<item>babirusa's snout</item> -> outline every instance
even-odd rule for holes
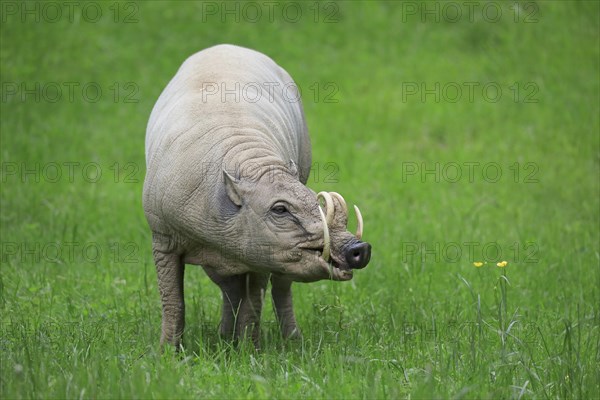
[[[359,269],[363,268],[369,263],[371,254],[371,244],[361,241],[363,233],[363,219],[360,211],[358,207],[354,206],[357,222],[357,230],[355,236],[357,240],[353,240],[351,244],[347,245],[342,251],[341,255],[350,269]],[[347,222],[347,215],[348,211],[346,203],[344,199],[339,193],[333,192],[321,192],[317,194],[317,199],[324,202],[325,213],[319,203],[319,210],[323,224],[324,238],[324,245],[323,258],[329,262],[331,249],[329,226],[333,222],[334,216],[334,203],[333,198],[338,200],[343,216],[342,220],[345,225]]]
[[[344,255],[345,259],[351,269],[362,269],[369,263],[371,254],[371,244],[364,242],[357,242],[345,248]]]

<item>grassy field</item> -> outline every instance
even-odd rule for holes
[[[598,398],[600,394],[600,281],[599,4],[595,2],[395,2],[254,3],[192,2],[8,2],[1,2],[1,153],[0,398]],[[315,190],[338,191],[363,210],[366,238],[373,246],[372,262],[349,283],[323,282],[294,285],[296,313],[305,338],[295,343],[281,340],[269,300],[263,314],[262,351],[256,352],[245,344],[235,348],[217,337],[221,294],[199,267],[187,267],[185,352],[180,356],[159,353],[160,307],[149,232],[141,207],[145,126],[155,100],[183,60],[192,53],[218,43],[232,43],[257,49],[272,57],[290,73],[300,87],[313,144],[314,170],[308,185]]]

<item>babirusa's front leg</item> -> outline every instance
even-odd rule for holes
[[[284,277],[272,275],[271,279],[272,289],[272,298],[276,314],[283,337],[293,339],[301,337],[301,333],[297,325],[293,309],[292,294],[291,289],[292,281]]]
[[[153,249],[153,254],[158,276],[158,284],[162,305],[162,324],[161,347],[167,343],[174,346],[178,351],[180,346],[184,328],[185,318],[184,291],[183,287],[184,277],[184,262],[178,254],[161,252],[155,245]]]

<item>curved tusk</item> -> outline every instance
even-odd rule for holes
[[[317,194],[317,200],[323,198],[325,202],[326,208],[326,219],[328,226],[333,221],[334,211],[334,206],[333,201],[331,195],[327,192],[322,191]]]
[[[356,214],[357,220],[357,225],[356,236],[358,240],[361,240],[363,233],[363,219],[361,213],[359,209],[356,205],[354,205],[354,209]]]
[[[324,243],[323,252],[323,259],[327,262],[329,261],[330,255],[330,241],[328,225],[327,224],[325,215],[321,207],[319,205],[319,209],[323,224]]]
[[[344,199],[339,193],[335,192],[330,192],[328,193],[333,197],[337,198],[340,202],[345,216],[347,217],[348,213],[348,211],[346,203]]]

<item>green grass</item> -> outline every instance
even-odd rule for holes
[[[461,21],[454,23],[430,17],[424,23],[406,7],[435,7],[436,3],[358,2],[323,3],[315,24],[313,3],[303,3],[299,22],[285,21],[279,2],[272,22],[265,7],[259,24],[205,13],[201,3],[119,3],[118,23],[113,22],[115,3],[97,3],[104,13],[97,23],[86,22],[78,5],[72,22],[66,13],[56,22],[10,14],[6,4],[23,7],[22,3],[2,2],[1,45],[1,254],[0,305],[0,398],[598,398],[600,394],[600,280],[599,5],[595,2],[523,2],[518,22],[514,22],[515,2],[502,3],[502,18],[492,23],[480,14],[486,2],[478,3],[472,23],[464,7]],[[373,246],[372,262],[349,283],[324,282],[294,285],[297,318],[305,336],[301,342],[281,341],[268,300],[263,314],[262,351],[232,347],[217,337],[221,294],[198,267],[187,267],[185,353],[181,356],[159,353],[160,307],[148,230],[141,207],[145,125],[155,100],[183,60],[195,51],[223,41],[250,47],[272,56],[301,86],[317,171],[309,185],[316,190],[337,191],[361,207],[365,220],[365,237]],[[455,176],[407,175],[407,168],[434,166],[463,165],[463,176],[455,183],[448,182]],[[461,86],[463,98],[407,95],[406,88],[424,83],[427,88]],[[89,101],[76,89],[71,100],[64,82],[97,83],[103,91],[97,103]],[[471,183],[463,163],[497,163],[503,174],[496,183],[478,167]],[[499,84],[503,94],[496,103],[485,99],[480,89],[487,83]],[[40,96],[9,93],[20,83],[49,90]],[[334,83],[337,103],[325,102],[326,83]],[[53,81],[63,88],[63,98],[51,103]],[[480,83],[470,102],[465,82]],[[523,17],[534,10],[538,22],[524,23]],[[496,243],[502,255],[481,252]],[[122,23],[132,10],[137,23]],[[328,181],[329,161],[338,167]],[[310,87],[316,83],[320,90],[317,99]],[[321,21],[334,11],[334,23]],[[501,260],[509,261],[504,269],[495,266]],[[474,261],[488,262],[476,269]],[[103,176],[93,177],[97,166]]]

